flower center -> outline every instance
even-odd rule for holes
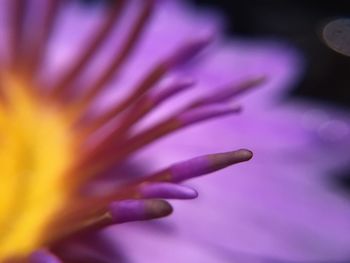
[[[11,74],[5,73],[2,77],[3,90],[6,91],[6,100],[0,104],[0,165],[1,169],[0,200],[0,260],[15,255],[24,255],[40,245],[44,229],[56,213],[60,210],[67,200],[69,192],[62,180],[71,164],[73,152],[72,133],[69,129],[65,116],[52,105],[48,105],[36,99],[34,95],[28,92],[33,89],[26,82]]]

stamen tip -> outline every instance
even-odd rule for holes
[[[268,79],[269,78],[267,74],[260,74],[262,75],[257,75],[257,76],[253,78],[253,83],[256,85],[260,85],[265,83]]]
[[[152,183],[150,184],[146,184],[142,185],[140,189],[139,188],[140,193],[143,198],[154,198],[175,199],[193,199],[199,196],[196,190],[192,188],[185,186],[177,184],[169,183]]]
[[[240,149],[240,150],[229,152],[212,154],[198,157],[182,162],[175,164],[170,167],[169,172],[171,175],[171,181],[178,182],[202,175],[208,174],[227,167],[237,163],[248,161],[252,158],[253,154],[251,151],[244,149]]]
[[[231,105],[230,109],[231,109],[233,113],[240,113],[244,110],[243,109],[242,105],[241,105],[233,104],[235,105]]]
[[[163,200],[146,200],[145,203],[145,210],[148,218],[150,219],[164,217],[169,215],[173,212],[173,208],[172,207],[167,201]]]
[[[172,213],[173,209],[169,203],[163,200],[125,200],[121,201],[114,202],[109,205],[109,212],[112,218],[114,224],[118,224],[127,222],[136,221],[148,220],[157,218],[164,217]]]
[[[182,77],[182,78],[178,80],[178,85],[181,86],[189,87],[194,85],[196,84],[196,80],[192,77]]]
[[[231,152],[221,153],[209,155],[207,157],[210,163],[210,170],[215,171],[229,166],[237,163],[244,162],[249,160],[253,157],[253,153],[250,151],[245,149],[241,149],[239,150],[233,151]]]
[[[178,66],[189,61],[190,59],[194,57],[199,53],[213,41],[214,35],[212,34],[206,34],[190,40],[187,44],[180,48],[176,53],[169,57],[165,63],[165,66],[170,69]]]
[[[232,114],[240,113],[242,109],[240,105],[222,105],[218,104],[220,105],[213,105],[209,107],[203,107],[191,109],[187,111],[184,112],[177,117],[179,121],[182,125],[189,125],[200,121],[207,120],[214,118],[218,118],[218,117],[227,115]]]
[[[253,152],[247,149],[240,149],[237,151],[235,151],[236,155],[240,156],[242,161],[247,161],[251,159],[252,159],[253,155]]]

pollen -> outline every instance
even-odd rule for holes
[[[6,104],[1,105],[0,114],[1,135],[0,140],[0,164],[2,171],[0,189],[0,253],[1,257],[14,253],[18,254],[27,253],[39,244],[43,229],[46,224],[65,203],[68,195],[63,179],[73,159],[73,137],[68,128],[64,115],[52,106],[41,103],[28,93],[29,88],[24,82],[12,75],[2,77],[2,83],[7,93],[7,100]]]
[[[0,190],[0,258],[15,254],[26,254],[40,244],[43,232],[47,224],[64,205],[68,197],[68,190],[64,183],[64,178],[74,159],[73,154],[73,135],[69,128],[63,112],[53,105],[49,105],[36,99],[29,91],[34,89],[14,74],[2,74],[2,84],[6,93],[6,103],[1,103],[0,114],[1,135],[0,140],[0,166],[2,170],[0,177],[1,179]]]

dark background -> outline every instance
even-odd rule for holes
[[[306,59],[307,63],[306,71],[303,79],[293,92],[292,96],[302,96],[343,106],[350,107],[350,58],[339,54],[328,48],[322,40],[321,33],[323,25],[332,19],[339,18],[350,17],[350,1],[343,1],[335,0],[331,1],[275,0],[245,0],[241,1],[217,0],[192,0],[198,5],[209,5],[221,8],[229,20],[228,33],[238,35],[253,37],[276,37],[284,39],[290,42],[299,48],[302,52]]]
[[[288,41],[300,49],[306,59],[306,71],[302,80],[299,85],[295,88],[291,96],[297,96],[306,97],[310,99],[325,102],[343,107],[350,107],[350,57],[339,54],[327,47],[324,43],[320,34],[325,23],[330,20],[341,17],[346,17],[350,18],[350,1],[346,0],[318,1],[304,0],[195,0],[189,0],[199,6],[211,6],[220,9],[225,14],[228,21],[227,33],[236,36],[254,37],[259,38],[264,37],[279,38]],[[99,2],[118,1],[116,0],[79,0],[89,4],[93,4]]]

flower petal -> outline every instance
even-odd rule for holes
[[[35,252],[30,256],[30,263],[60,263],[61,261],[55,256],[49,252],[45,250],[39,250]]]

